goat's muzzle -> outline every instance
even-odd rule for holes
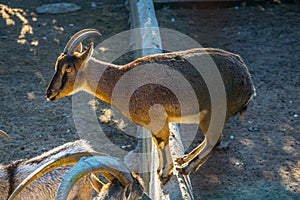
[[[57,99],[56,97],[58,96],[59,92],[57,91],[51,90],[47,90],[46,93],[46,97],[47,101],[53,101]]]

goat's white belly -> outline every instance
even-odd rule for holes
[[[185,124],[199,124],[200,121],[204,118],[207,113],[207,110],[204,110],[199,113],[195,114],[182,115],[181,117],[176,118],[172,118],[171,117],[170,122],[173,122]]]

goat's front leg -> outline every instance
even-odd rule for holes
[[[169,140],[170,132],[169,127],[167,122],[165,125],[157,134],[153,135],[153,140],[156,144],[159,155],[159,166],[157,171],[161,181],[164,184],[168,182],[173,173],[173,167],[174,167],[172,158],[169,145]]]

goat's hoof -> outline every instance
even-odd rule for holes
[[[184,175],[189,175],[190,174],[192,170],[188,164],[187,166],[183,167],[176,167],[176,170],[180,173]]]
[[[164,185],[168,182],[173,174],[173,173],[170,174],[166,176],[162,175],[161,174],[160,179],[161,183]]]
[[[158,175],[160,180],[163,185],[165,185],[169,180],[173,174],[173,167],[172,167],[169,169],[164,168],[161,170],[157,170]]]
[[[180,173],[185,175],[189,175],[191,172],[196,171],[201,167],[203,163],[201,164],[195,165],[195,163],[191,162],[189,163],[185,166],[183,167],[184,166],[180,166],[176,167],[176,170]]]
[[[176,167],[176,169],[180,174],[187,175],[190,173],[187,171],[187,167]]]
[[[182,165],[187,162],[186,159],[187,161],[187,156],[183,156],[183,157],[178,158],[174,161],[179,165]]]

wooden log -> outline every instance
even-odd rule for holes
[[[139,128],[140,135],[142,135],[137,148],[134,152],[142,151],[141,165],[139,171],[144,172],[142,175],[145,185],[146,191],[152,199],[162,199],[166,200],[175,199],[194,199],[193,196],[192,189],[189,177],[179,174],[174,168],[174,174],[167,184],[161,185],[157,175],[158,155],[154,144],[151,138],[151,134],[146,128]],[[155,13],[153,2],[148,0],[128,0],[131,14],[131,28],[141,28],[137,31],[133,31],[133,36],[131,37],[133,49],[141,49],[138,55],[138,57],[156,53],[162,53],[162,45],[160,37],[159,28]],[[170,144],[171,152],[174,159],[184,154],[184,149],[182,145],[178,128],[175,123],[170,123],[169,126],[171,131]],[[126,158],[125,157],[125,164],[131,161],[126,162]]]

